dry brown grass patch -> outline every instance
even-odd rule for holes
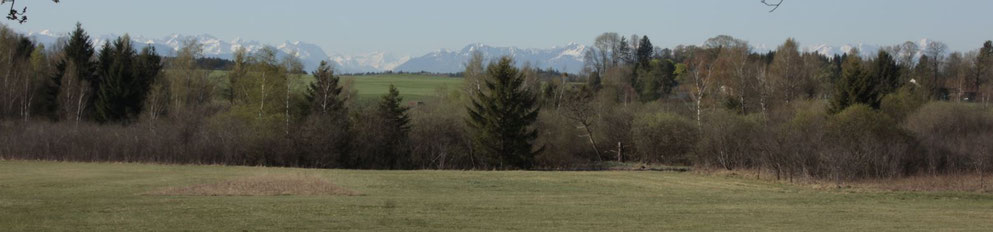
[[[989,175],[982,180],[986,183],[981,184],[981,178],[977,175],[945,175],[929,176],[916,176],[900,178],[866,180],[853,183],[853,186],[896,191],[923,191],[927,192],[940,191],[986,192],[993,192],[993,184]]]
[[[839,183],[833,180],[817,179],[805,176],[796,176],[791,180],[786,176],[782,176],[778,180],[774,174],[766,170],[744,169],[734,170],[698,168],[692,172],[703,175],[749,179],[757,179],[765,181],[794,184],[815,189],[842,189],[859,192],[866,191],[900,191],[923,192],[972,192],[993,193],[993,176],[988,175],[982,178],[977,174],[958,174],[924,175],[892,178],[854,180],[843,181]]]
[[[335,185],[321,178],[313,176],[298,174],[266,174],[250,177],[246,177],[214,183],[179,187],[173,187],[146,193],[148,195],[191,196],[280,196],[291,195],[306,196],[329,195],[357,195],[358,193]]]

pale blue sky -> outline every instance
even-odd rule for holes
[[[318,44],[330,53],[351,54],[383,50],[399,55],[419,55],[442,48],[455,49],[477,42],[493,45],[543,48],[575,42],[591,45],[594,36],[610,30],[625,35],[635,34],[648,35],[656,45],[670,47],[679,44],[698,44],[710,37],[724,33],[747,40],[754,45],[763,44],[773,47],[789,37],[797,38],[804,45],[827,43],[834,45],[862,42],[869,44],[888,45],[910,40],[928,38],[945,42],[954,50],[969,50],[979,47],[983,41],[993,39],[993,0],[787,0],[777,12],[770,13],[760,0],[600,1],[574,0],[569,1],[507,0],[473,1],[464,0],[438,1],[399,1],[371,0],[358,1],[164,0],[63,0],[58,6],[47,0],[17,1],[18,7],[28,4],[30,20],[24,24],[6,22],[13,28],[24,32],[48,29],[65,33],[79,20],[91,34],[127,33],[155,37],[176,33],[187,34],[211,34],[227,41],[236,37],[274,43],[297,40]]]

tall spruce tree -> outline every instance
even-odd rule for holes
[[[874,97],[875,88],[869,71],[864,68],[862,59],[857,55],[853,55],[846,58],[842,66],[842,73],[840,78],[835,85],[835,89],[833,97],[831,101],[831,106],[830,111],[833,113],[841,112],[848,107],[855,104],[868,104],[874,101],[879,101]],[[857,50],[850,53],[853,54],[858,54]]]
[[[933,65],[931,65],[935,60],[927,55],[922,55],[919,59],[918,64],[914,67],[913,76],[913,81],[923,89],[922,93],[926,99],[934,99],[940,96],[938,84],[935,78]]]
[[[636,59],[637,57],[636,66],[637,64],[636,70],[642,68],[647,68],[650,64],[654,51],[654,47],[651,42],[647,36],[643,36],[639,41],[638,47],[636,51]]]
[[[95,98],[92,104],[96,121],[104,123],[111,122],[126,122],[135,118],[142,112],[144,103],[155,77],[157,77],[162,68],[161,59],[155,52],[153,48],[146,47],[139,55],[126,35],[118,38],[112,45],[107,45],[102,51],[99,58],[101,71],[98,81],[96,81]]]
[[[93,80],[95,75],[97,63],[93,61],[95,50],[91,43],[90,36],[83,29],[80,23],[77,23],[74,31],[70,33],[69,38],[63,49],[64,56],[55,63],[55,72],[48,79],[43,88],[42,94],[43,96],[39,104],[40,114],[48,116],[54,120],[58,120],[59,100],[60,92],[62,87],[63,77],[69,74],[83,80]]]
[[[315,78],[315,82],[310,85],[305,95],[308,116],[306,125],[295,135],[302,136],[295,140],[301,147],[312,149],[307,155],[303,157],[301,163],[305,163],[313,167],[326,168],[334,167],[355,168],[355,160],[351,153],[352,147],[351,123],[348,118],[348,108],[346,107],[347,95],[343,94],[343,87],[339,84],[340,78],[334,74],[333,67],[323,60],[319,66],[312,74]]]
[[[346,97],[342,95],[343,87],[339,85],[340,77],[334,75],[334,71],[327,61],[321,61],[317,69],[311,74],[315,77],[315,81],[309,86],[305,97],[310,104],[310,113],[324,115],[339,114],[344,112]]]
[[[887,94],[895,92],[901,85],[901,80],[900,76],[901,72],[900,68],[892,57],[887,52],[880,50],[878,53],[876,58],[873,62],[871,73],[871,79],[874,80],[873,85],[873,94],[871,102],[863,102],[874,108],[879,109],[882,98]]]
[[[977,90],[993,81],[993,41],[987,40],[980,49],[977,55],[974,63],[976,68],[974,77],[969,84],[973,85]],[[987,98],[990,96],[977,96],[981,98]],[[989,92],[984,94],[990,94]]]
[[[534,158],[536,154],[541,152],[544,148],[534,149],[533,141],[538,137],[537,131],[532,127],[538,116],[539,106],[535,95],[523,87],[524,77],[518,69],[514,67],[512,59],[508,57],[502,57],[498,63],[489,65],[485,82],[485,89],[474,96],[468,108],[468,124],[474,132],[474,139],[480,153],[491,160],[492,164],[500,168],[517,168],[528,169],[534,165]]]
[[[410,159],[410,152],[407,148],[409,131],[410,131],[410,119],[407,112],[410,108],[402,105],[403,100],[395,86],[391,84],[389,87],[389,93],[383,96],[378,105],[376,112],[381,124],[382,141],[378,141],[383,150],[380,155],[384,155],[385,166],[391,169],[403,169],[409,167]]]

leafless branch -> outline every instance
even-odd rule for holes
[[[26,11],[27,7],[25,7],[21,10],[19,11],[15,9],[15,1],[17,0],[0,0],[0,5],[5,4],[9,2],[11,4],[9,14],[5,17],[9,20],[17,21],[19,23],[23,23],[27,21]],[[55,3],[59,3],[61,1],[59,0],[51,0]]]
[[[769,12],[773,12],[780,7],[784,0],[779,0],[779,2],[777,3],[768,3],[767,0],[761,0],[761,3],[765,4],[766,6],[773,7]]]

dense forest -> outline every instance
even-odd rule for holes
[[[939,41],[922,48],[910,42],[885,48],[872,58],[855,55],[826,56],[799,50],[798,42],[789,38],[772,52],[756,54],[745,40],[722,35],[709,39],[699,46],[655,47],[647,36],[623,36],[608,32],[596,37],[586,55],[584,73],[570,74],[518,66],[510,57],[489,61],[476,53],[458,76],[465,79],[462,88],[439,90],[436,99],[414,105],[404,101],[396,87],[370,105],[357,102],[356,93],[326,62],[315,70],[305,70],[297,59],[276,57],[275,48],[238,52],[232,60],[208,59],[198,41],[186,41],[175,57],[160,57],[154,49],[138,47],[126,36],[96,47],[78,23],[75,31],[54,47],[45,47],[3,26],[0,32],[0,159],[25,159],[283,166],[317,168],[407,169],[593,169],[611,162],[632,162],[765,172],[780,178],[812,178],[838,181],[958,173],[986,173],[993,169],[993,42],[988,41],[973,52],[951,52]],[[304,90],[296,90],[289,84],[306,71],[316,79]],[[214,69],[226,70],[223,78],[211,78]]]

